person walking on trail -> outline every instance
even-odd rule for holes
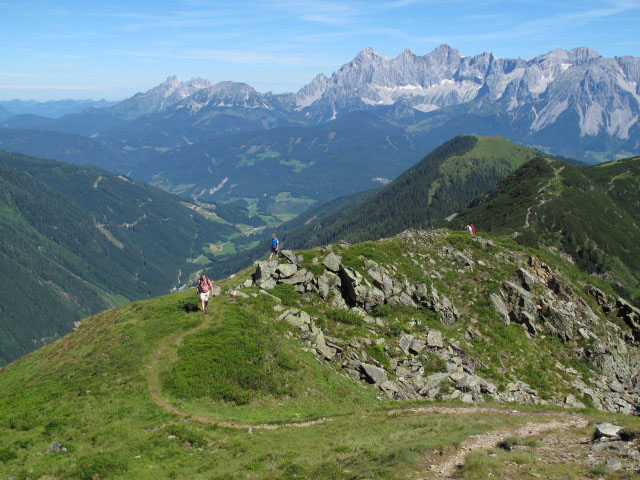
[[[210,296],[212,292],[213,287],[211,282],[203,272],[198,280],[197,289],[199,294],[201,302],[201,311],[204,313],[208,313],[208,304]]]
[[[280,243],[275,233],[273,234],[272,235],[271,246],[271,250],[269,255],[269,259],[270,261],[272,257],[275,252],[276,257],[279,258],[279,247]]]

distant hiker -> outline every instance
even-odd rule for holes
[[[476,233],[476,229],[474,225],[470,224],[464,226],[464,230],[470,233],[470,234],[474,234]]]
[[[198,280],[197,289],[199,294],[201,302],[201,311],[204,313],[208,313],[208,303],[213,287],[211,282],[203,272]]]
[[[279,258],[279,247],[280,243],[278,238],[277,238],[275,232],[273,235],[272,233],[271,247],[270,256],[269,254],[269,259],[270,261],[272,257],[275,252],[277,258]]]

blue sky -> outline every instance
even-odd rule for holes
[[[285,92],[298,90],[320,72],[329,75],[351,59],[363,48],[369,46],[384,55],[393,57],[409,46],[415,54],[424,55],[440,44],[447,43],[467,56],[489,51],[497,56],[530,58],[557,48],[592,47],[605,56],[640,55],[640,0],[620,1],[582,1],[550,2],[542,0],[510,1],[423,0],[341,1],[282,0],[224,2],[200,0],[166,1],[78,1],[64,0],[14,1],[0,0],[0,100],[15,98],[43,100],[67,98],[94,98],[121,99],[151,88],[173,73],[184,80],[198,75],[214,82],[225,80],[243,81],[262,91]]]

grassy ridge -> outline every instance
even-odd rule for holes
[[[506,416],[498,421],[479,414],[463,420],[451,414],[428,418],[410,415],[388,416],[384,404],[377,404],[374,390],[364,389],[318,364],[309,353],[303,364],[307,374],[324,377],[327,384],[343,386],[326,402],[324,414],[340,414],[326,424],[305,428],[247,432],[204,425],[193,422],[164,425],[176,418],[152,402],[147,392],[146,365],[154,348],[166,337],[204,321],[201,313],[188,311],[196,300],[192,291],[148,301],[138,302],[88,319],[80,329],[61,340],[27,356],[0,371],[0,451],[4,453],[0,463],[0,473],[18,478],[37,478],[48,475],[63,479],[118,478],[144,479],[151,478],[282,478],[352,479],[364,475],[379,478],[405,478],[425,450],[442,448],[461,442],[466,436],[522,420]],[[313,413],[313,393],[298,388],[295,396],[302,401],[288,413],[290,420]],[[275,405],[259,394],[243,416],[266,418]],[[66,452],[42,455],[52,441],[59,441],[67,448]],[[251,300],[241,300],[240,309],[254,313],[264,308]],[[222,298],[213,302],[211,310],[224,309]],[[197,337],[186,342],[185,347],[197,341]]]
[[[631,297],[636,302],[640,302],[640,230],[638,208],[640,204],[640,158],[631,159],[595,166],[577,168],[548,159],[539,158],[529,162],[500,183],[488,194],[477,199],[456,218],[456,222],[473,223],[480,229],[497,234],[513,235],[518,243],[531,246],[546,246],[565,252],[585,271],[603,276],[613,281],[621,295]]]
[[[389,414],[387,410],[402,408],[402,404],[378,399],[379,391],[350,380],[316,358],[288,333],[297,330],[277,318],[277,301],[267,296],[239,298],[231,305],[227,294],[212,300],[208,317],[197,311],[197,299],[193,290],[134,303],[85,319],[81,327],[64,338],[0,369],[0,475],[26,479],[48,476],[63,479],[105,479],[210,478],[214,479],[271,478],[351,479],[366,478],[402,479],[422,476],[423,455],[450,450],[472,435],[527,422],[546,420],[544,412],[534,417],[479,413],[422,415],[409,412]],[[504,362],[518,369],[532,363],[527,381],[551,392],[558,388],[547,355],[564,362],[562,347],[542,338],[527,339],[521,326],[510,325],[511,331],[499,330],[497,317],[477,302],[512,272],[511,260],[520,249],[500,242],[480,247],[463,234],[449,234],[422,253],[436,260],[435,269],[445,268],[447,260],[436,256],[442,245],[462,249],[474,248],[474,255],[488,263],[500,256],[502,263],[475,270],[462,280],[456,275],[433,280],[439,291],[458,303],[462,317],[457,325],[443,326],[427,311],[388,307],[376,311],[385,326],[374,330],[332,310],[315,295],[305,298],[286,286],[274,290],[284,304],[300,307],[312,314],[325,331],[342,340],[381,337],[393,347],[402,333],[436,328],[475,353],[484,354],[486,373],[497,380],[513,372],[499,369]],[[163,397],[178,407],[199,415],[246,423],[280,423],[329,417],[325,423],[302,428],[238,430],[182,420],[156,405],[149,394],[150,364],[159,349]],[[425,273],[413,263],[409,246],[396,241],[362,243],[339,251],[345,264],[361,270],[364,256],[382,263],[392,263],[415,282]],[[462,333],[470,321],[489,339],[488,345],[464,340]],[[584,273],[554,257],[538,252],[551,265],[564,267],[584,281]],[[220,283],[224,291],[249,277],[248,270]],[[68,451],[44,455],[51,442],[61,442]],[[637,425],[637,419],[606,415],[607,420]],[[311,266],[318,252],[303,252],[304,264]],[[184,340],[176,344],[170,340],[184,334]],[[433,362],[433,372],[444,368]],[[535,384],[536,375],[547,383]],[[375,359],[376,347],[367,350]],[[585,473],[578,466],[571,472]],[[258,289],[244,289],[249,295]],[[485,281],[489,271],[493,280]]]

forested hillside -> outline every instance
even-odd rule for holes
[[[462,136],[447,141],[389,184],[372,190],[334,200],[306,211],[297,218],[282,225],[279,231],[280,237],[287,248],[307,248],[340,240],[354,242],[388,237],[406,229],[425,227],[435,220],[451,214],[494,185],[497,181],[506,176],[528,160],[542,154],[537,150],[518,145],[500,137]],[[261,244],[257,249],[216,265],[215,276],[229,274],[263,254],[266,247]]]
[[[307,218],[305,225],[285,236],[291,247],[297,248],[325,244],[341,239],[351,242],[390,236],[408,228],[415,228],[427,225],[433,220],[450,214],[490,187],[519,166],[539,154],[535,149],[520,146],[499,137],[464,136],[455,138],[443,144],[391,183],[368,196],[361,197],[318,219]]]
[[[23,153],[32,156],[68,162],[83,165],[93,165],[114,172],[126,172],[124,159],[119,153],[102,144],[84,136],[46,130],[39,130],[12,128],[0,128],[0,148],[6,151]]]
[[[42,343],[69,331],[75,321],[87,315],[129,300],[145,298],[168,292],[201,267],[191,262],[205,244],[222,240],[237,232],[234,226],[209,220],[183,205],[178,198],[149,186],[93,168],[37,159],[18,154],[0,152],[0,258],[0,283],[0,363],[6,362],[32,350]]]
[[[478,229],[498,234],[512,235],[518,243],[533,246],[545,246],[557,249],[569,255],[577,265],[588,272],[603,276],[616,285],[621,294],[632,297],[637,303],[640,298],[640,156],[629,159],[578,168],[548,159],[540,158],[532,160],[498,184],[492,191],[476,200],[459,214],[453,222],[474,223]]]

